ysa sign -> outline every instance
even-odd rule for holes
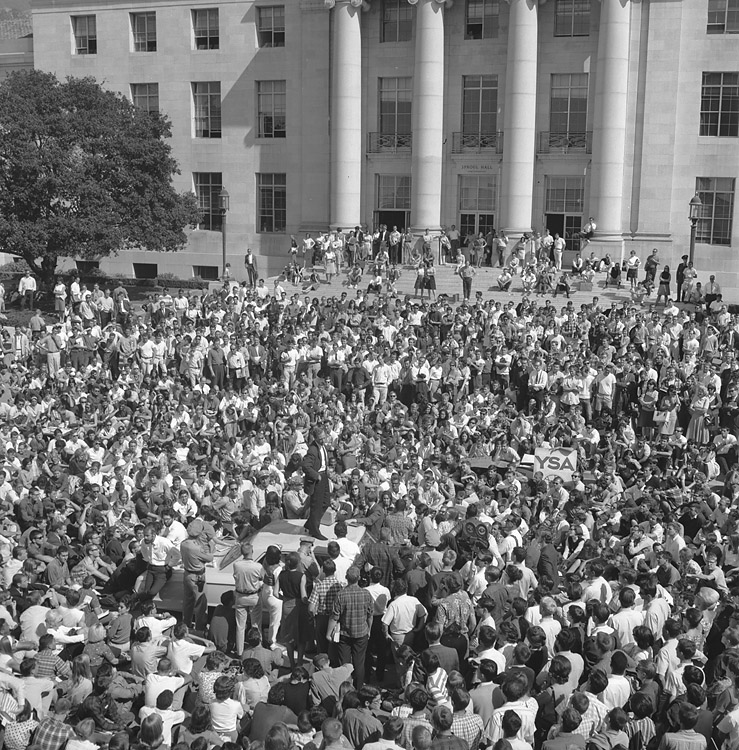
[[[537,448],[535,452],[534,471],[541,471],[545,477],[555,476],[560,477],[566,482],[570,482],[572,478],[572,473],[577,470],[577,451],[573,448]]]

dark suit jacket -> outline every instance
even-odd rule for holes
[[[558,567],[559,555],[553,544],[547,544],[542,547],[536,570],[540,578],[547,575],[553,582],[556,588],[559,584],[559,574]]]
[[[452,670],[459,671],[460,666],[458,653],[456,649],[445,646],[441,644],[436,644],[428,647],[428,650],[436,654],[439,660],[440,666],[449,674]]]
[[[453,670],[459,671],[459,656],[456,649],[439,644],[429,646],[427,650],[432,652],[437,655],[440,665],[448,674]],[[415,663],[412,677],[413,681],[425,684],[427,676],[419,658]]]
[[[304,474],[304,487],[306,494],[310,495],[314,494],[317,485],[320,480],[321,460],[321,453],[318,445],[315,442],[310,445],[302,463],[302,467]]]

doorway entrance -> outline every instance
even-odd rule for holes
[[[580,252],[580,238],[572,236],[581,232],[582,220],[582,216],[558,213],[546,213],[546,228],[548,228],[552,237],[557,233],[566,240],[566,250],[572,253]]]
[[[402,232],[409,224],[409,212],[402,210],[378,210],[374,212],[374,227],[376,228],[383,224],[387,227],[388,231],[392,231],[393,226],[397,226],[398,230]]]

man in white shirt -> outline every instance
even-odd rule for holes
[[[163,638],[164,634],[177,623],[177,619],[170,615],[162,614],[158,614],[154,602],[146,602],[141,605],[142,615],[135,620],[134,626],[136,630],[142,627],[149,627],[153,641],[157,641]]]
[[[611,364],[607,364],[603,373],[596,378],[596,388],[595,413],[598,414],[604,409],[611,411],[613,407],[613,400],[616,383],[616,379],[614,371],[615,367]]]
[[[184,525],[174,517],[174,511],[170,508],[166,508],[161,512],[162,524],[163,524],[161,533],[162,537],[166,538],[175,548],[179,549],[181,543],[188,538],[188,534]]]
[[[158,697],[163,691],[168,690],[174,694],[183,687],[191,679],[173,673],[173,665],[169,658],[163,658],[158,661],[157,673],[148,675],[145,680],[144,685],[145,705],[152,707],[156,707]]]
[[[36,279],[35,279],[28,270],[19,281],[18,292],[21,299],[21,310],[27,305],[29,310],[33,309],[37,287]]]
[[[147,564],[147,574],[145,578],[141,593],[155,597],[168,581],[167,570],[168,565],[171,561],[169,556],[175,546],[170,540],[158,534],[157,529],[153,524],[149,524],[145,527],[143,540],[141,544],[141,553],[144,560]]]
[[[631,695],[631,683],[624,675],[628,662],[628,658],[624,652],[620,651],[615,651],[611,657],[611,674],[608,679],[608,685],[601,695],[601,699],[609,711],[615,708],[622,708],[627,702]]]
[[[196,643],[189,635],[188,627],[183,623],[175,625],[173,632],[173,638],[169,641],[168,656],[173,670],[182,674],[192,674],[194,663],[206,655],[216,650],[214,644],[207,642]]]
[[[397,579],[393,585],[394,599],[390,602],[385,613],[382,618],[384,636],[390,639],[395,647],[402,645],[411,641],[415,633],[419,631],[425,624],[428,612],[418,599],[407,594],[407,585],[405,579]]]
[[[636,611],[634,605],[635,605],[636,595],[633,589],[628,587],[620,590],[619,594],[619,601],[621,609],[610,617],[607,624],[613,628],[617,641],[618,648],[622,648],[635,642],[633,635],[633,629],[643,624],[644,617],[643,612]]]
[[[345,521],[338,521],[333,529],[336,536],[336,541],[341,551],[340,556],[347,559],[351,564],[359,553],[360,549],[356,543],[346,537],[348,529]]]

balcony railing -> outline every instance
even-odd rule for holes
[[[469,133],[455,132],[453,134],[452,153],[489,152],[502,153],[503,149],[503,132],[481,133]]]
[[[370,132],[368,135],[368,145],[367,149],[368,153],[387,153],[410,152],[412,145],[412,135],[409,133],[387,133]]]
[[[592,131],[576,132],[555,132],[545,131],[539,133],[538,153],[543,154],[555,153],[560,153],[564,154],[569,153],[592,153]]]

